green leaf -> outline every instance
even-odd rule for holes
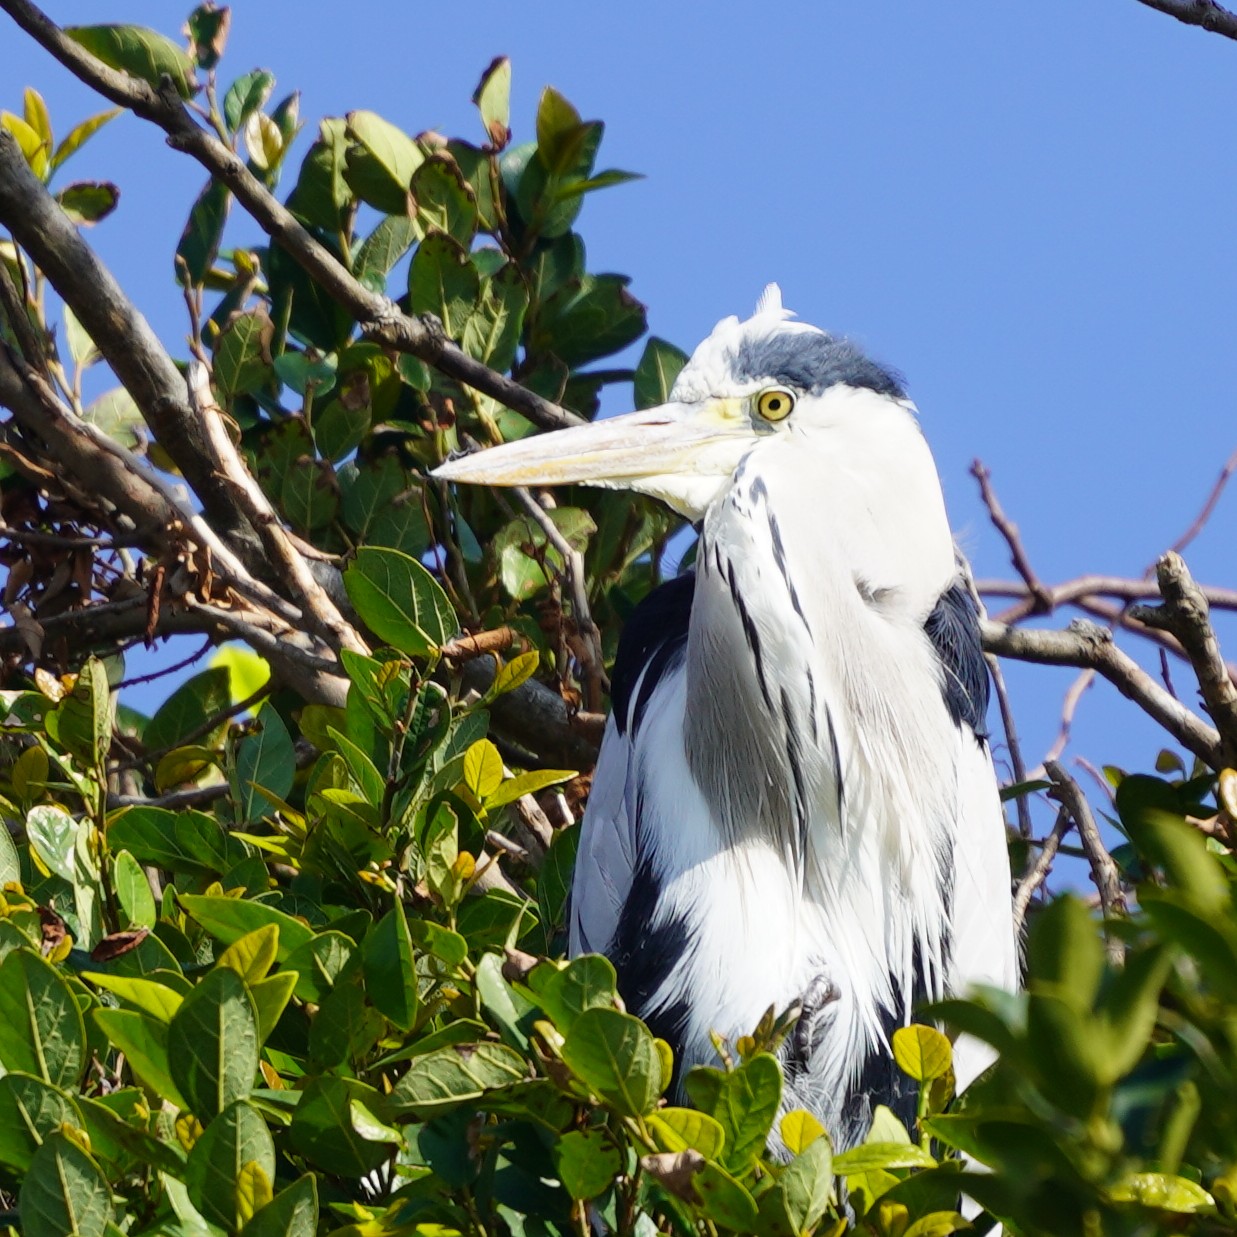
[[[223,182],[210,179],[194,203],[176,249],[177,271],[182,263],[189,282],[194,287],[202,286],[217,257],[231,202],[231,193]]]
[[[408,1071],[396,1084],[389,1098],[397,1110],[409,1110],[424,1119],[467,1101],[474,1101],[490,1091],[507,1087],[528,1078],[528,1068],[522,1056],[505,1045],[490,1043],[451,1045],[415,1058]]]
[[[391,1150],[386,1144],[365,1139],[355,1128],[351,1101],[357,1100],[372,1113],[385,1114],[384,1098],[377,1092],[361,1083],[330,1076],[321,1076],[309,1082],[295,1111],[289,1132],[290,1141],[296,1151],[334,1176],[359,1177],[372,1170],[389,1158]]]
[[[194,73],[194,63],[182,49],[165,36],[147,28],[131,25],[97,25],[64,27],[64,33],[110,67],[135,76],[157,88],[163,76],[169,76],[182,99],[190,99],[198,88]]]
[[[279,926],[269,922],[233,942],[216,958],[216,965],[229,967],[238,973],[245,982],[252,985],[264,979],[277,959],[279,947]]]
[[[483,803],[503,782],[503,761],[497,749],[488,739],[482,739],[470,747],[464,755],[463,768],[464,783],[478,801]]]
[[[279,930],[279,944],[277,956],[281,963],[286,962],[292,952],[313,938],[313,930],[300,920],[264,903],[224,896],[182,894],[179,898],[181,906],[215,938],[227,945],[266,925],[276,925]]]
[[[895,1062],[902,1071],[915,1081],[923,1083],[941,1077],[950,1070],[952,1062],[952,1047],[947,1037],[935,1028],[920,1023],[899,1028],[893,1033],[892,1046]]]
[[[115,856],[113,863],[113,881],[117,898],[124,913],[127,926],[142,926],[154,928],[157,918],[154,897],[147,876],[130,852],[122,850]]]
[[[282,960],[283,967],[298,974],[294,993],[302,1000],[320,1004],[350,960],[356,948],[355,943],[339,931],[327,931],[303,941]]]
[[[453,608],[439,585],[419,562],[397,551],[372,547],[362,547],[344,573],[344,582],[349,596],[363,622],[383,641],[409,657],[425,657],[443,645],[458,627]]]
[[[92,656],[83,665],[73,689],[46,718],[48,734],[90,770],[97,769],[108,753],[111,737],[110,690],[104,665],[98,658]]]
[[[442,322],[446,334],[455,339],[460,339],[467,320],[478,300],[481,286],[480,277],[466,250],[448,235],[435,232],[427,236],[418,247],[409,267],[409,297],[411,310],[418,314],[432,314]]]
[[[1078,1011],[1090,1010],[1103,973],[1104,956],[1097,923],[1078,897],[1066,894],[1051,901],[1034,919],[1028,942],[1028,972],[1034,976],[1036,988],[1050,988],[1054,995]]]
[[[509,57],[499,56],[487,67],[473,96],[473,102],[479,109],[484,127],[490,143],[494,149],[501,150],[510,140],[510,100],[511,70]]]
[[[372,112],[355,110],[347,115],[347,135],[356,143],[347,149],[344,175],[353,192],[364,201],[387,214],[402,214],[408,211],[408,195],[413,175],[426,158],[415,141],[394,125]]]
[[[115,184],[108,182],[76,182],[57,192],[56,200],[69,219],[76,224],[91,225],[101,221],[115,210],[119,202],[120,190]]]
[[[78,1086],[86,1061],[86,1037],[81,1012],[72,990],[55,968],[29,949],[17,949],[7,955],[0,965],[0,1062],[6,1070],[19,1070],[42,1077],[51,1084],[73,1090]]]
[[[719,1121],[726,1133],[726,1150],[722,1163],[733,1172],[743,1172],[759,1154],[766,1141],[780,1104],[782,1088],[782,1075],[775,1058],[767,1053],[759,1053],[729,1073],[714,1069],[699,1067],[689,1072],[683,1085],[693,1104]]]
[[[236,396],[253,392],[270,383],[270,347],[274,332],[273,324],[264,307],[235,315],[221,332],[214,346],[212,373],[215,388],[224,404],[229,404]]]
[[[163,1024],[167,1025],[183,1003],[182,993],[158,981],[141,977],[114,975],[97,972],[87,971],[82,973],[82,978],[94,985],[111,993]]]
[[[135,1010],[96,1008],[93,1013],[96,1023],[113,1046],[124,1054],[129,1067],[137,1078],[156,1095],[167,1098],[178,1107],[189,1107],[172,1080],[168,1057],[166,1024]]]
[[[612,963],[603,955],[587,954],[571,960],[560,968],[551,962],[543,962],[533,969],[528,976],[528,984],[538,1003],[561,1034],[568,1034],[579,1017],[587,1010],[597,1008],[614,1009],[617,992],[616,974]]]
[[[569,781],[577,775],[571,770],[536,770],[519,774],[504,781],[485,801],[486,810],[492,810],[512,802],[527,794],[532,794],[549,786]]]
[[[70,883],[74,880],[73,857],[78,824],[64,809],[47,805],[40,805],[30,809],[26,818],[26,835],[33,852],[46,868]]]
[[[267,70],[256,69],[236,79],[225,94],[223,109],[225,121],[231,134],[238,133],[250,116],[258,113],[268,100],[275,85],[275,76]]]
[[[638,1019],[613,1009],[594,1007],[584,1011],[574,1021],[562,1047],[563,1060],[577,1077],[598,1097],[626,1116],[639,1117],[653,1111],[662,1092],[661,1061],[653,1036]]]
[[[491,368],[503,373],[512,367],[521,338],[529,299],[527,288],[519,269],[514,263],[507,263],[482,285],[479,300],[464,321],[460,341],[465,351]]]
[[[645,409],[666,403],[675,380],[688,359],[687,354],[665,340],[652,336],[648,340],[635,371],[633,382],[634,406],[638,409]]]
[[[291,969],[285,969],[275,974],[250,984],[249,990],[257,1017],[259,1043],[264,1044],[274,1030],[293,995],[298,979],[298,973]]]
[[[258,1164],[269,1181],[275,1176],[275,1148],[266,1122],[256,1109],[244,1100],[237,1100],[221,1111],[207,1126],[190,1151],[185,1172],[185,1182],[191,1201],[206,1219],[230,1232],[240,1227],[247,1217],[242,1207],[242,1198],[238,1190],[242,1169],[249,1164]]]
[[[28,1170],[35,1153],[46,1137],[63,1125],[81,1128],[82,1119],[75,1103],[58,1089],[40,1078],[21,1072],[10,1072],[0,1079],[0,1163],[22,1173]]]
[[[217,741],[226,725],[226,719],[210,729],[204,729],[207,722],[227,710],[232,703],[230,671],[223,667],[212,667],[192,677],[176,689],[156,711],[147,724],[143,738],[147,751],[158,751],[175,748],[192,739],[199,739],[209,745]]]
[[[309,1042],[310,1056],[317,1072],[340,1065],[348,1065],[367,1054],[384,1030],[385,1023],[378,1011],[367,1004],[359,975],[354,972],[338,981],[323,1001],[310,1027]]]
[[[412,219],[402,215],[392,215],[383,218],[362,244],[354,261],[354,272],[358,280],[371,286],[385,287],[385,277],[422,234],[419,227]]]
[[[467,250],[477,229],[477,208],[472,192],[455,162],[449,155],[435,154],[426,159],[416,171],[411,179],[411,189],[416,208],[416,220],[423,233],[440,232],[449,236]]]
[[[27,1237],[102,1237],[114,1216],[111,1191],[98,1165],[74,1140],[61,1133],[51,1133],[35,1153],[29,1170],[21,1184],[19,1199],[22,1232]]]
[[[367,993],[374,1006],[402,1031],[409,1031],[415,1022],[418,1010],[418,989],[415,952],[403,906],[397,901],[392,910],[374,926],[363,945],[362,956]]]
[[[707,1216],[717,1224],[742,1232],[754,1232],[758,1214],[756,1203],[746,1188],[717,1163],[706,1161],[692,1178],[692,1184],[700,1199],[700,1206]]]
[[[144,806],[123,809],[108,820],[107,837],[113,850],[128,849],[139,862],[196,874],[221,873],[226,860],[227,838],[218,820],[203,813],[191,811],[172,812],[161,808]]]
[[[716,1119],[694,1109],[667,1107],[658,1110],[647,1119],[649,1128],[661,1148],[670,1152],[678,1152],[688,1149],[696,1150],[706,1158],[716,1160],[721,1157],[725,1144],[725,1131]]]
[[[563,570],[562,556],[554,546],[550,545],[544,531],[527,517],[518,517],[504,526],[493,539],[492,548],[498,561],[500,578],[504,588],[515,601],[529,600]],[[596,529],[592,516],[582,508],[560,506],[546,513],[573,549],[583,550]]]
[[[811,1229],[824,1215],[828,1207],[833,1187],[832,1148],[828,1137],[822,1136],[814,1139],[786,1168],[779,1183],[789,1217],[797,1232]]]
[[[646,311],[644,306],[627,292],[628,278],[616,275],[586,275],[551,298],[539,314],[533,344],[534,350],[551,352],[573,368],[620,350],[636,340],[646,330]]]
[[[477,964],[473,983],[482,1010],[498,1027],[504,1039],[520,1051],[528,1052],[532,1025],[539,1013],[537,1007],[509,982],[502,974],[502,960],[497,954],[486,952]]]
[[[229,8],[216,8],[211,0],[192,10],[187,22],[186,31],[193,46],[193,53],[198,67],[207,70],[214,69],[221,60],[229,31],[231,14]]]
[[[51,159],[51,170],[55,170],[78,150],[96,133],[105,125],[120,114],[123,109],[114,108],[93,116],[75,126],[60,143]]]
[[[319,1213],[315,1173],[306,1173],[281,1192],[242,1229],[240,1237],[316,1237]]]
[[[84,409],[83,419],[95,426],[114,442],[128,450],[140,454],[145,452],[148,440],[147,427],[140,409],[125,387],[115,387],[96,398]]]
[[[186,998],[168,1028],[169,1063],[174,1081],[196,1115],[205,1120],[215,1116],[235,1101],[249,1095],[258,1066],[259,1044],[257,1018],[252,1000],[239,974],[227,967],[212,970]]]
[[[1117,1202],[1132,1202],[1158,1211],[1179,1214],[1189,1214],[1214,1207],[1216,1201],[1200,1185],[1186,1178],[1165,1173],[1147,1172],[1131,1174],[1110,1190],[1110,1197]]]
[[[252,697],[270,681],[270,667],[264,658],[246,646],[238,644],[227,644],[217,650],[210,658],[209,666],[211,670],[226,669],[230,675],[232,704],[237,704]]]
[[[258,733],[247,736],[237,747],[232,778],[232,788],[240,823],[254,823],[273,810],[279,810],[279,801],[287,797],[295,778],[295,750],[287,728],[279,714],[271,704],[264,702],[257,714]],[[270,791],[270,796],[264,795],[262,791]]]
[[[877,1170],[924,1167],[929,1168],[935,1166],[936,1161],[929,1152],[913,1143],[892,1142],[888,1143],[865,1143],[833,1157],[833,1170],[836,1175],[845,1176],[867,1173]]]
[[[582,124],[581,117],[572,104],[553,87],[548,86],[543,89],[536,117],[537,157],[551,172],[567,172],[578,157]]]
[[[571,1131],[560,1136],[555,1147],[555,1163],[562,1185],[574,1199],[587,1200],[604,1192],[623,1168],[623,1158],[603,1129],[583,1131]]]

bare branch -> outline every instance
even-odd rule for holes
[[[602,685],[604,677],[604,662],[599,631],[592,617],[587,595],[587,577],[582,554],[571,546],[543,507],[529,491],[522,487],[513,487],[514,494],[564,560],[564,570],[572,599],[573,615],[582,646],[586,705],[593,712],[600,708]]]
[[[1058,760],[1068,744],[1074,717],[1081,698],[1094,681],[1096,670],[1089,668],[1080,672],[1068,689],[1063,700],[1061,714],[1061,724],[1056,738],[1038,769],[1032,772],[1032,777],[1038,777],[1050,762]]]
[[[1199,27],[1231,39],[1237,39],[1237,15],[1212,0],[1139,0],[1143,5],[1173,17],[1185,24]]]
[[[993,681],[1010,759],[1012,777],[1015,784],[1025,783],[1028,778],[1005,680],[998,658],[990,654],[985,657]],[[1032,831],[1032,822],[1030,808],[1026,795],[1017,795],[1014,806],[1018,816],[1020,836],[1030,838]]]
[[[298,605],[311,625],[336,649],[346,648],[367,655],[368,647],[316,580],[308,565],[293,543],[267,498],[241,459],[225,425],[223,413],[213,401],[206,366],[194,359],[189,365],[189,393],[199,422],[204,428],[206,439],[223,475],[234,490],[239,507],[262,541],[274,566],[280,570]]]
[[[981,496],[994,525],[1005,540],[1010,551],[1012,564],[1025,583],[1029,593],[1035,601],[1034,613],[1047,613],[1052,607],[1050,596],[1034,571],[1021,541],[1017,525],[1006,516],[991,484],[991,473],[979,459],[974,459],[970,471],[980,486]]]
[[[169,81],[158,90],[135,78],[109,68],[76,44],[30,0],[0,0],[0,8],[81,80],[113,101],[163,129],[172,147],[190,154],[214,177],[226,185],[264,231],[296,261],[328,295],[355,316],[367,338],[421,358],[444,374],[493,398],[541,428],[554,429],[582,423],[582,419],[479,363],[445,337],[440,323],[430,317],[409,317],[385,296],[367,290],[324,248],[248,169],[244,161],[212,133],[198,125]]]
[[[1075,779],[1057,762],[1049,760],[1045,765],[1045,770],[1053,785],[1051,795],[1059,801],[1073,819],[1083,848],[1086,853],[1105,918],[1124,912],[1126,908],[1118,869],[1102,840],[1098,827],[1085,796]],[[1115,964],[1120,965],[1125,953],[1119,939],[1109,935],[1109,957]]]
[[[1182,643],[1197,676],[1204,703],[1219,732],[1224,763],[1229,766],[1237,764],[1237,689],[1221,654],[1217,637],[1210,621],[1209,607],[1205,596],[1195,583],[1181,557],[1171,550],[1157,562],[1157,578],[1165,604],[1157,607],[1137,607],[1133,616],[1150,627],[1171,632]]]
[[[1047,878],[1064,837],[1071,824],[1070,814],[1062,807],[1058,812],[1053,828],[1035,856],[1031,859],[1015,892],[1013,903],[1014,934],[1020,935],[1024,927],[1026,914],[1031,899]]]
[[[1033,663],[1095,669],[1124,695],[1136,703],[1184,746],[1212,768],[1222,768],[1222,751],[1219,733],[1172,696],[1112,641],[1112,632],[1086,621],[1077,620],[1066,630],[1031,630],[1012,627],[986,619],[981,625],[984,648],[987,652]]]
[[[1092,599],[1106,597],[1129,603],[1160,598],[1158,586],[1154,580],[1098,575],[1086,575],[1055,585],[1041,585],[1051,611],[1066,605],[1080,605]],[[1019,599],[1020,603],[993,616],[999,622],[1014,623],[1037,612],[1038,601],[1024,581],[980,579],[975,582],[976,589],[983,597],[1006,597]],[[1237,610],[1237,589],[1208,586],[1200,586],[1212,609]]]
[[[458,637],[449,641],[440,650],[444,659],[453,663],[459,663],[490,654],[505,652],[513,646],[523,643],[523,638],[514,628],[503,626],[492,630]]]
[[[1222,468],[1198,515],[1192,523],[1170,548],[1173,552],[1181,554],[1202,530],[1210,519],[1230,479],[1237,468],[1237,451],[1233,452]],[[1155,569],[1154,565],[1147,570],[1147,576],[1153,575]]]
[[[189,404],[184,380],[144,317],[136,309],[61,208],[30,169],[14,136],[0,129],[0,219],[71,308],[136,403],[161,446],[166,449],[203,504],[211,523],[223,535],[253,542],[253,537],[216,467],[200,422]]]

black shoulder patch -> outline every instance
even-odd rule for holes
[[[956,724],[966,723],[981,740],[988,736],[986,720],[990,689],[988,669],[982,651],[978,612],[971,594],[961,583],[952,586],[942,595],[925,623],[925,631],[943,665],[943,694],[946,706]]]
[[[620,733],[625,733],[629,724],[637,727],[653,691],[667,671],[682,655],[686,645],[695,585],[695,572],[689,572],[659,586],[639,604],[627,622],[621,634],[611,680],[612,713]]]

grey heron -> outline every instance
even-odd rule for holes
[[[570,953],[600,951],[612,958],[626,1005],[672,1045],[679,1068],[715,1061],[712,1032],[731,1041],[752,1031],[768,1008],[803,1005],[800,1026],[782,1047],[787,1105],[816,1113],[842,1148],[863,1139],[876,1103],[914,1120],[914,1094],[893,1063],[889,1038],[919,1003],[981,983],[1013,988],[1017,969],[1005,829],[984,725],[989,688],[976,611],[949,526],[934,461],[900,379],[846,340],[795,320],[771,284],[750,319],[725,318],[695,351],[662,406],[504,445],[447,463],[435,475],[458,482],[544,486],[573,482],[653,494],[699,526],[695,570],[660,586],[640,605],[623,632],[612,680],[612,707],[582,829],[570,910]],[[986,1049],[965,1041],[954,1047],[959,1091],[987,1064]]]

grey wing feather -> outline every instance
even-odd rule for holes
[[[630,893],[635,862],[635,837],[626,802],[626,785],[632,752],[628,735],[620,734],[613,717],[607,724],[584,819],[572,887],[569,932],[569,952],[572,957],[588,952],[605,952],[612,942],[624,904]]]

